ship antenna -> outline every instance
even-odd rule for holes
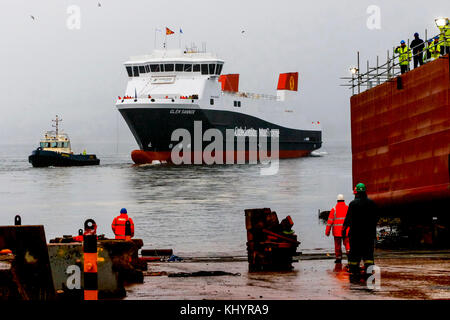
[[[62,119],[59,119],[58,115],[56,115],[56,119],[51,121],[55,122],[55,125],[52,125],[52,127],[55,127],[56,137],[56,138],[58,137],[59,127],[58,129],[59,123],[60,121],[61,123]]]

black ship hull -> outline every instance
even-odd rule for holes
[[[195,123],[201,123],[201,137],[208,129],[218,129],[224,138],[223,145],[224,154],[231,152],[235,153],[244,152],[247,156],[252,147],[247,138],[244,145],[238,143],[239,132],[244,134],[250,129],[257,131],[264,130],[269,133],[276,131],[279,138],[279,158],[295,158],[305,156],[322,146],[322,140],[321,131],[294,129],[286,128],[243,113],[217,110],[164,108],[124,108],[119,110],[127,123],[139,146],[140,150],[133,151],[132,156],[134,162],[139,164],[144,163],[150,163],[154,160],[171,162],[170,156],[172,149],[179,142],[172,140],[172,134],[178,129],[185,129],[191,136],[193,142],[197,132],[195,128]],[[235,130],[234,141],[231,148],[226,144],[227,130]],[[270,134],[266,137],[267,145],[267,150],[271,150]],[[202,141],[202,151],[212,141]]]
[[[58,153],[50,151],[46,151],[39,148],[32,152],[32,155],[29,156],[29,161],[33,167],[47,167],[52,166],[57,167],[82,166],[99,165],[100,161],[95,155],[83,155],[81,154],[77,155],[65,153]]]

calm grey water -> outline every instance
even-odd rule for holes
[[[329,250],[333,247],[332,240],[324,236],[324,225],[318,221],[318,209],[328,210],[334,205],[336,194],[343,193],[349,200],[351,196],[351,156],[349,143],[326,144],[322,150],[327,153],[321,157],[311,157],[289,160],[281,160],[278,174],[271,176],[260,176],[260,165],[182,166],[133,166],[130,156],[131,147],[121,147],[119,154],[113,145],[87,149],[96,152],[101,161],[101,166],[60,168],[32,168],[27,159],[34,146],[1,146],[0,161],[0,225],[12,224],[15,214],[21,214],[23,224],[44,224],[47,240],[66,234],[76,234],[86,218],[92,218],[98,223],[98,232],[112,238],[111,223],[122,207],[126,207],[136,226],[136,236],[143,239],[146,247],[173,248],[176,254],[203,255],[220,255],[245,254],[246,240],[244,209],[251,208],[269,207],[277,212],[280,219],[290,214],[294,221],[294,228],[301,242],[300,250],[305,252]]]

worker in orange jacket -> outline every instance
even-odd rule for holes
[[[134,223],[132,219],[128,216],[126,208],[122,208],[119,216],[115,217],[112,223],[112,229],[115,235],[115,239],[125,240],[126,239],[125,230],[126,226],[126,222],[129,221],[130,222],[131,232],[131,237],[135,236],[134,235]]]
[[[348,257],[350,249],[348,234],[348,229],[345,235],[342,232],[343,225],[347,214],[348,207],[345,202],[344,196],[340,193],[337,197],[337,204],[330,212],[325,232],[326,236],[330,236],[331,229],[333,229],[333,233],[335,246],[335,254],[336,258],[335,263],[342,263],[342,244],[344,244],[346,251]]]

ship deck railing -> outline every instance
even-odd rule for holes
[[[366,72],[361,73],[360,62],[360,51],[357,52],[357,66],[351,69],[352,73],[351,77],[341,77],[346,83],[340,85],[346,87],[352,90],[352,95],[358,94],[381,84],[392,80],[401,74],[401,70],[399,58],[402,54],[395,54],[396,47],[392,47],[392,55],[388,49],[386,63],[380,64],[380,57],[378,55],[376,59],[376,66],[370,66],[367,59]],[[421,55],[425,55],[430,47],[435,45],[446,46],[446,42],[450,40],[440,34],[435,35],[430,39],[433,40],[436,36],[440,39],[438,43],[434,43],[430,46],[428,44],[427,30],[425,30],[425,34],[424,47],[423,51],[414,54],[414,50],[422,45],[411,48],[410,45],[410,41],[408,38],[407,46],[411,53],[411,60],[413,61],[416,56]],[[424,64],[434,60],[437,58],[432,58],[428,60],[426,59],[423,60]],[[442,57],[442,49],[439,54],[439,58]]]
[[[227,91],[223,91],[222,94],[226,95],[230,95],[243,98],[255,99],[274,100],[278,100],[278,98],[276,95],[262,94],[246,92],[239,92]]]
[[[178,94],[155,94],[153,95],[137,95],[137,97],[131,96],[118,98],[119,101],[123,102],[126,100],[144,99],[163,100],[198,100],[198,95],[185,96]],[[275,95],[263,94],[244,92],[240,92],[222,91],[222,95],[229,95],[241,98],[255,99],[274,100],[278,100],[278,97]]]
[[[178,94],[149,94],[147,95],[137,95],[137,97],[133,96],[129,96],[119,97],[118,100],[124,102],[122,101],[139,99],[158,100],[198,100],[198,95],[193,95],[185,96]]]

